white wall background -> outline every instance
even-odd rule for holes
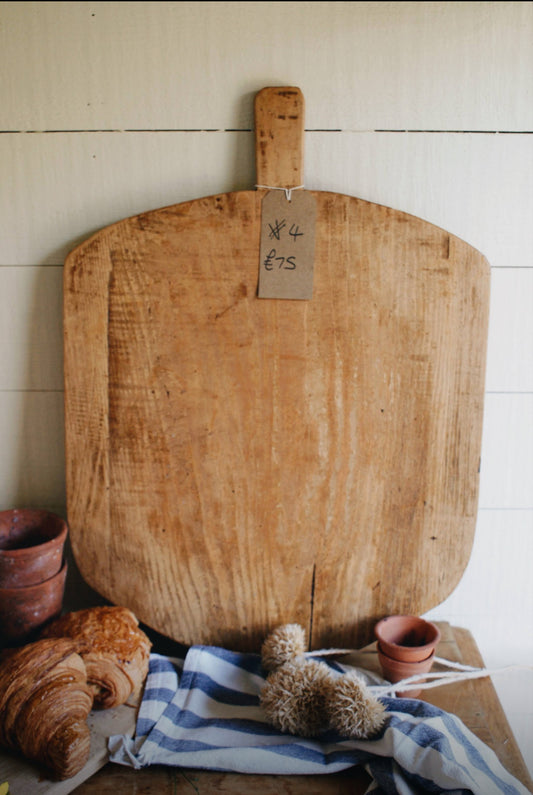
[[[489,666],[533,662],[533,78],[533,2],[293,2],[0,2],[0,509],[32,505],[64,512],[64,479],[62,365],[62,263],[67,252],[94,231],[124,217],[164,205],[255,185],[252,102],[255,92],[268,85],[299,85],[306,99],[306,187],[351,194],[415,214],[449,230],[483,252],[492,265],[492,294],[479,519],[472,558],[457,591],[430,615],[471,629]],[[513,673],[494,680],[529,767],[533,773],[533,673]]]

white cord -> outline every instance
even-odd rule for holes
[[[481,678],[512,670],[533,670],[533,666],[523,665],[512,665],[494,669],[478,669],[450,662],[441,658],[434,659],[444,665],[450,665],[456,668],[462,668],[462,671],[428,673],[415,675],[385,687],[379,686],[372,688],[374,694],[378,697],[389,695],[398,691],[405,692],[412,690],[425,690],[464,680]],[[430,682],[426,680],[437,680]]]
[[[467,665],[457,662],[451,661],[435,656],[434,658],[434,662],[444,665],[451,668],[454,668],[465,671],[471,671],[482,670],[475,667]]]
[[[393,684],[385,686],[372,686],[372,691],[375,696],[379,697],[400,692],[407,692],[411,690],[425,690],[464,680],[482,678],[512,670],[533,670],[533,666],[527,665],[511,665],[496,669],[478,668],[438,657],[434,657],[434,662],[456,670],[452,671],[416,674]],[[343,649],[325,649],[304,653],[305,657],[345,655],[353,652],[353,650]]]
[[[291,201],[291,195],[293,190],[297,190],[304,189],[304,185],[301,185],[290,188],[275,186],[255,185],[256,189],[277,190],[281,190],[285,192],[286,197],[289,202]]]
[[[335,648],[331,649],[325,649],[306,652],[304,654],[305,657],[315,657],[336,656],[352,654],[355,650]]]

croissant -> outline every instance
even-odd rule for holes
[[[109,606],[89,608],[66,614],[55,620],[43,630],[41,637],[67,637],[80,642],[80,653],[87,670],[87,681],[93,692],[95,708],[105,709],[125,703],[131,695],[136,695],[140,690],[148,672],[148,666],[151,643],[147,636],[138,626],[138,619],[128,608]]]
[[[5,651],[0,661],[0,745],[21,752],[26,758],[42,763],[59,779],[70,778],[82,769],[88,760],[90,749],[90,731],[86,721],[92,706],[92,693],[87,683],[85,665],[77,652],[78,646],[73,640],[37,640],[21,648]]]

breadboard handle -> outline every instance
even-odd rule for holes
[[[258,92],[255,98],[255,142],[256,164],[256,185],[284,188],[294,188],[303,185],[304,99],[303,94],[298,87],[267,87]]]

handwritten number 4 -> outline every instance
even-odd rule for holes
[[[276,218],[274,225],[269,223],[270,232],[269,233],[269,238],[271,239],[275,238],[279,241],[282,230],[286,227],[286,221],[287,220],[283,219],[279,222]],[[288,234],[293,237],[294,242],[296,242],[297,238],[304,235],[304,233],[300,231],[300,227],[293,223],[289,229]]]

